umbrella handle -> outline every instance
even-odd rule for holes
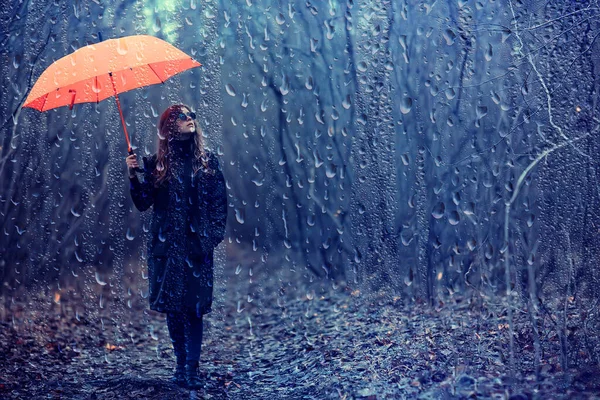
[[[140,173],[144,173],[145,171],[145,170],[139,167],[135,167],[137,168],[133,168],[134,171]],[[129,148],[128,153],[130,155],[134,155],[134,152],[132,148]],[[144,159],[144,163],[145,165],[145,161]],[[144,158],[145,160],[145,157]]]

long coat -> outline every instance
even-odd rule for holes
[[[224,178],[216,155],[207,151],[209,169],[201,168],[193,177],[186,200],[187,212],[183,218],[177,218],[169,204],[173,197],[169,195],[169,180],[156,189],[154,185],[155,179],[152,173],[156,167],[156,154],[149,158],[144,165],[144,177],[141,182],[136,176],[130,180],[130,191],[134,204],[138,210],[144,211],[153,206],[150,230],[150,234],[147,245],[148,258],[149,301],[151,309],[161,312],[170,312],[193,311],[199,315],[210,313],[213,297],[213,250],[224,238],[227,213],[227,198]]]

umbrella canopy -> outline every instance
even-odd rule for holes
[[[119,100],[118,94],[133,89],[164,82],[173,75],[188,69],[201,66],[198,61],[163,40],[147,35],[135,35],[105,41],[83,47],[56,61],[45,70],[35,83],[23,106],[43,111],[67,105],[72,108],[75,103],[98,102],[115,95],[125,132],[129,153],[131,148]]]

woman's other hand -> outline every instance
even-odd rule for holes
[[[137,161],[137,156],[134,154],[130,155],[126,158],[126,161],[128,168],[129,177],[132,178],[136,176],[136,168],[139,168],[139,165]]]

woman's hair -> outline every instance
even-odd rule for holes
[[[184,108],[191,110],[189,106],[182,104],[175,104],[167,108],[162,114],[158,123],[158,136],[156,168],[153,172],[155,178],[155,186],[158,187],[164,182],[171,179],[169,164],[170,154],[171,149],[170,142],[173,138],[173,134],[177,131],[177,118]],[[195,175],[201,167],[208,170],[208,159],[204,147],[202,132],[197,122],[195,123],[194,148],[194,159],[192,164]]]

